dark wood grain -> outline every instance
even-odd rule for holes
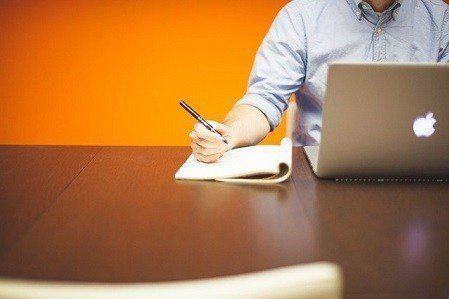
[[[14,227],[7,233],[2,230],[2,235],[16,233],[20,236],[0,258],[0,275],[10,277],[106,282],[143,282],[201,278],[249,272],[276,267],[323,260],[336,262],[343,267],[346,283],[346,294],[357,296],[361,294],[403,296],[446,297],[449,291],[449,184],[442,184],[340,183],[318,180],[312,175],[301,148],[294,149],[294,170],[290,182],[273,186],[244,186],[213,182],[180,182],[173,179],[174,173],[190,152],[187,148],[173,147],[104,147],[23,235],[23,231]],[[4,187],[14,190],[15,181],[10,180]],[[9,195],[0,204],[8,206]],[[41,180],[49,173],[43,172]],[[25,147],[17,151],[28,151]],[[25,210],[26,201],[22,201]]]
[[[57,197],[83,169],[100,149],[93,147],[81,147],[77,148],[67,147],[32,146],[28,147],[18,146],[0,146],[0,254],[11,246],[21,235],[25,234],[28,229],[38,218],[42,213],[48,209]]]
[[[445,183],[339,183],[327,180],[317,180],[309,167],[299,167],[298,171],[302,173],[301,178],[295,185],[302,198],[301,202],[306,206],[307,214],[317,232],[317,237],[321,236],[323,247],[329,250],[323,259],[337,262],[344,269],[347,289],[353,295],[371,294],[375,295],[380,293],[409,298],[447,298],[449,291],[449,184]],[[305,155],[299,155],[300,165],[307,165]],[[309,193],[301,194],[301,190]]]

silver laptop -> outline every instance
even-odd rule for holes
[[[327,88],[323,109],[323,120],[320,147],[303,147],[315,174],[321,178],[350,179],[403,179],[412,178],[446,180],[449,176],[449,65],[439,64],[406,64],[390,63],[386,64],[372,63],[336,63],[329,67]]]

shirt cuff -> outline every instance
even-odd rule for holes
[[[250,105],[258,109],[266,116],[270,126],[270,131],[273,131],[279,124],[281,120],[282,114],[275,105],[274,105],[269,101],[263,97],[259,95],[255,94],[247,94],[237,102],[234,106],[245,105]]]

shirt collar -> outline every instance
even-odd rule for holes
[[[347,1],[357,18],[360,20],[362,19],[362,12],[360,8],[360,4],[364,1],[362,0],[347,0]],[[396,13],[397,14],[396,10],[402,5],[403,0],[396,0],[386,11],[393,11],[394,14]],[[394,16],[393,14],[393,19],[395,19],[395,14]]]
[[[396,0],[391,7],[393,7],[397,5],[397,4],[401,5],[403,1],[404,0]],[[364,1],[362,0],[351,0],[356,4],[354,5],[359,6],[360,3]]]

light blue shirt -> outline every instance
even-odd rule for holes
[[[449,6],[441,0],[398,0],[388,9],[380,15],[376,14],[368,3],[358,0],[297,0],[289,3],[279,12],[257,53],[246,94],[236,105],[247,104],[257,107],[266,115],[272,130],[279,124],[282,114],[286,110],[290,96],[295,93],[299,109],[296,128],[293,136],[297,145],[315,145],[320,143],[322,119],[322,104],[326,85],[328,64],[338,60],[353,61],[449,62]]]

